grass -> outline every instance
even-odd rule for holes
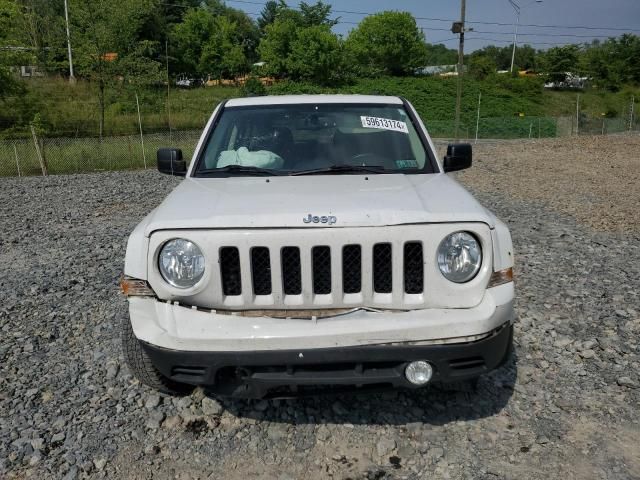
[[[87,82],[78,82],[74,87],[60,79],[34,79],[27,83],[25,96],[6,99],[0,113],[0,176],[15,175],[19,172],[15,159],[17,154],[21,175],[39,175],[41,171],[28,124],[35,118],[45,139],[43,148],[50,174],[142,168],[146,160],[147,166],[155,166],[155,152],[159,147],[172,146],[182,148],[187,158],[191,156],[201,130],[217,104],[223,99],[240,96],[239,88],[223,86],[170,91],[169,106],[165,87],[135,89],[129,85],[116,84],[108,89],[104,137],[97,138],[99,113],[94,86]],[[478,98],[482,94],[479,138],[511,138],[550,137],[571,134],[577,92],[545,91],[538,79],[514,79],[502,76],[480,81],[465,77],[462,107],[461,137],[474,138],[475,132]],[[419,78],[394,78],[360,79],[352,85],[336,88],[326,88],[303,83],[283,82],[268,88],[269,94],[306,93],[345,93],[399,95],[408,98],[416,108],[434,137],[453,137],[456,85],[456,78],[423,77]],[[580,93],[582,114],[581,132],[595,134],[625,130],[631,94],[640,99],[640,89],[627,88],[617,93],[588,90]],[[139,98],[144,133],[145,157],[140,143],[136,98],[136,92]]]
[[[188,90],[170,89],[168,104],[166,86],[136,88],[130,85],[115,84],[106,90],[104,136],[139,133],[136,93],[138,96],[143,132],[166,131],[170,128],[176,130],[201,129],[218,103],[223,99],[238,96],[240,90],[234,87],[220,86]],[[26,82],[26,94],[6,99],[0,113],[0,137],[29,136],[28,124],[36,119],[48,136],[95,136],[99,135],[100,110],[95,85],[82,80],[73,86],[61,79],[33,79]]]

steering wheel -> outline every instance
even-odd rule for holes
[[[378,154],[371,152],[366,152],[353,155],[348,162],[349,165],[370,166],[384,166],[387,161],[386,158]]]

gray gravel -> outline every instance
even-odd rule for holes
[[[481,190],[478,197],[511,225],[517,256],[517,299],[516,355],[506,367],[483,378],[477,392],[450,394],[435,390],[285,401],[231,402],[207,397],[200,389],[185,398],[164,397],[137,383],[122,360],[118,325],[127,305],[117,290],[127,235],[143,215],[156,205],[176,182],[152,171],[41,178],[0,179],[0,292],[0,478],[275,478],[279,479],[504,478],[588,478],[619,479],[640,478],[640,360],[638,342],[640,330],[640,241],[632,236],[599,233],[534,201]]]

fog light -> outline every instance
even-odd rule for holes
[[[406,367],[405,372],[406,377],[409,382],[415,385],[423,385],[429,382],[432,377],[433,371],[431,366],[428,362],[420,360],[412,362]]]

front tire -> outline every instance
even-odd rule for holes
[[[142,383],[154,389],[166,394],[176,396],[181,396],[188,395],[195,388],[190,385],[174,381],[164,376],[153,364],[150,358],[144,350],[140,342],[135,336],[128,317],[124,316],[122,323],[122,343],[124,356],[129,368],[136,378]]]

